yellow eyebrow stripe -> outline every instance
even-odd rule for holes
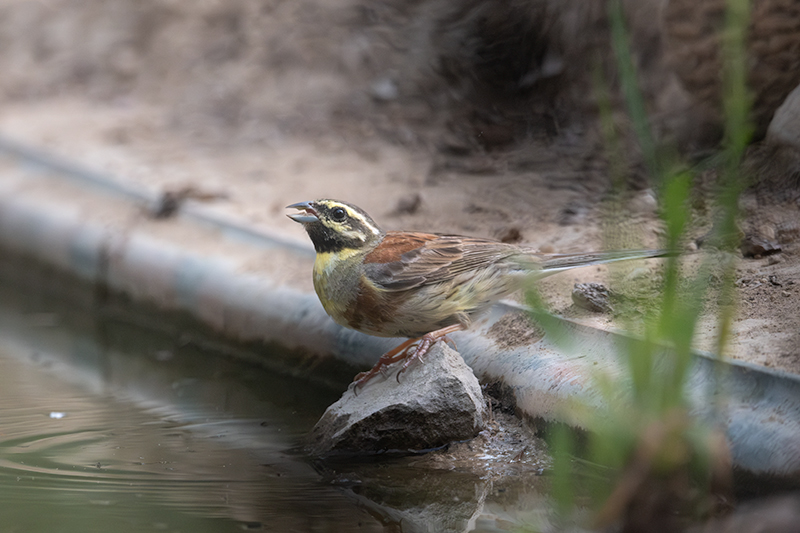
[[[365,226],[369,228],[374,234],[378,234],[379,230],[371,223],[360,213],[352,210],[348,206],[342,205],[341,207],[345,208],[347,212],[350,217],[359,221]]]
[[[327,200],[318,202],[331,209],[335,207],[340,207],[346,210],[349,217],[360,222],[364,226],[368,228],[375,235],[380,235],[380,229],[375,226],[371,221],[359,212],[352,209],[351,206],[338,202]],[[351,237],[358,237],[357,235],[343,231],[342,233]],[[366,239],[361,238],[362,241]]]

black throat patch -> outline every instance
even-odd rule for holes
[[[310,224],[306,225],[306,230],[312,242],[317,253],[334,253],[339,252],[345,249],[355,249],[362,248],[366,243],[359,239],[349,238],[327,227],[320,222]]]

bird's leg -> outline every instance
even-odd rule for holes
[[[405,348],[406,355],[406,359],[396,376],[398,383],[400,376],[414,360],[418,359],[422,362],[422,357],[427,353],[431,346],[441,339],[447,342],[454,342],[447,337],[448,334],[456,332],[463,328],[461,324],[455,324],[429,333],[418,339],[419,341],[414,352],[410,354],[407,353],[410,347]]]
[[[452,342],[446,335],[464,329],[460,324],[446,327],[429,333],[419,338],[409,339],[405,341],[398,346],[382,355],[372,369],[366,372],[362,372],[355,376],[354,381],[354,386],[355,390],[362,386],[378,373],[384,374],[388,366],[401,360],[406,359],[397,376],[399,383],[399,375],[416,359],[421,359],[435,342],[442,339],[446,342]]]
[[[386,367],[406,357],[410,347],[421,339],[409,339],[398,346],[382,355],[370,371],[358,373],[354,378],[355,388],[362,386],[377,373],[385,374]]]

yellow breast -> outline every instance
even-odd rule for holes
[[[346,249],[338,252],[326,252],[317,254],[313,270],[313,281],[316,292],[325,310],[337,323],[347,326],[345,315],[348,308],[356,298],[359,285],[363,252],[355,249]]]

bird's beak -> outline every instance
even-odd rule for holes
[[[288,209],[292,208],[302,210],[302,213],[289,214],[286,216],[299,223],[305,224],[319,221],[318,220],[317,213],[313,206],[313,202],[301,202],[299,203],[292,204],[286,207]]]

